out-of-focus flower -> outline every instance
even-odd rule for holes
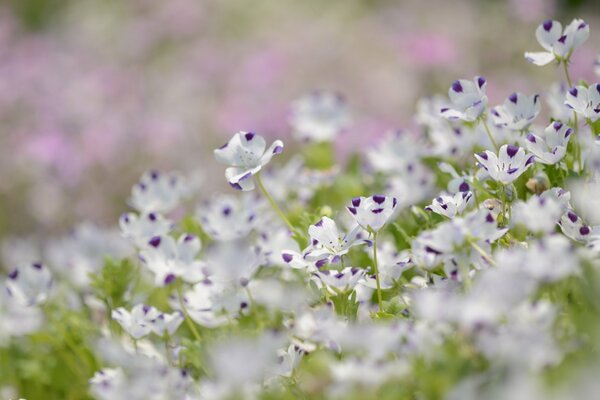
[[[183,321],[183,314],[180,312],[175,312],[171,314],[166,314],[161,312],[154,307],[143,304],[138,304],[132,308],[130,312],[121,307],[112,311],[111,317],[130,335],[135,339],[139,339],[153,332],[162,337],[166,333],[173,334]]]
[[[255,186],[252,177],[259,172],[265,165],[269,163],[273,155],[282,153],[284,144],[281,140],[276,140],[267,150],[265,139],[261,136],[251,132],[244,132],[242,131],[235,134],[230,141],[218,149],[214,150],[214,154],[217,161],[232,166],[226,169],[225,175],[230,185],[234,188],[238,190],[248,191],[253,190]]]
[[[52,275],[47,267],[41,263],[36,262],[15,269],[9,273],[6,283],[6,289],[11,297],[17,302],[25,306],[32,306],[44,303],[47,299],[53,282]]]
[[[549,196],[533,196],[525,202],[517,202],[513,205],[512,212],[512,223],[525,225],[531,231],[537,233],[551,233],[556,227],[556,225],[566,210],[559,201]]]
[[[452,105],[449,107],[443,107],[440,111],[441,115],[446,118],[452,120],[476,121],[484,112],[488,99],[486,95],[486,79],[480,76],[476,76],[473,81],[462,79],[455,81],[451,86],[448,92]]]
[[[252,198],[248,197],[241,199],[227,195],[219,195],[199,207],[196,214],[202,225],[203,230],[215,240],[235,240],[247,236],[256,225],[257,221],[256,201]]]
[[[589,119],[593,122],[600,118],[600,83],[596,83],[591,85],[587,88],[583,86],[575,86],[568,91],[566,95],[565,105],[572,109],[580,115],[587,119]]]
[[[565,105],[565,100],[568,88],[567,84],[560,82],[562,83],[555,83],[551,85],[549,90],[545,97],[545,99],[550,109],[551,117],[556,120],[563,121],[567,121],[571,118],[573,113],[571,109]]]
[[[194,283],[203,278],[205,274],[204,268],[205,264],[200,261],[195,259],[201,248],[201,243],[199,238],[193,235],[187,234],[182,234],[176,242],[173,237],[166,235],[153,237],[148,243],[146,247],[140,253],[140,257],[149,270],[153,272],[155,276],[155,284],[159,286],[171,284],[178,277],[188,282]]]
[[[527,149],[536,156],[536,161],[549,165],[556,164],[565,156],[570,137],[573,131],[570,127],[559,121],[557,121],[547,126],[540,137],[531,132],[527,135],[525,144]]]
[[[149,171],[143,175],[138,183],[132,187],[131,196],[129,203],[133,208],[143,213],[167,213],[173,210],[178,205],[180,200],[187,194],[187,187],[182,176],[176,172],[168,173],[162,173],[158,171]]]
[[[343,98],[340,94],[321,91],[317,91],[306,95],[295,101],[292,105],[290,123],[293,129],[295,137],[301,140],[307,140],[317,142],[329,142],[334,140],[337,135],[347,128],[350,122],[350,115],[345,102]]]
[[[503,184],[508,184],[514,181],[530,167],[534,162],[535,156],[527,154],[524,149],[513,145],[503,145],[499,150],[498,155],[490,151],[485,151],[475,155],[479,165],[487,171],[491,178]]]
[[[347,267],[339,271],[333,270],[321,270],[314,273],[317,278],[333,293],[342,292],[346,292],[354,289],[355,286],[364,278],[366,271],[363,269],[351,267]]]
[[[521,93],[512,93],[504,102],[501,106],[494,107],[491,112],[495,124],[509,129],[519,131],[525,129],[530,126],[541,110],[540,98],[537,94],[530,96],[525,95]]]
[[[580,19],[574,19],[563,31],[560,22],[556,21],[548,20],[542,23],[536,30],[536,37],[539,43],[546,51],[544,52],[526,52],[525,57],[528,61],[536,65],[543,66],[555,60],[560,62],[569,60],[573,51],[584,43],[589,36],[589,25]]]
[[[574,211],[570,210],[564,213],[559,222],[561,229],[566,236],[576,241],[582,242],[586,242],[598,233],[593,231],[592,227],[584,223],[583,219],[574,212]]]
[[[168,233],[172,227],[172,222],[164,218],[161,214],[152,212],[150,213],[138,215],[134,213],[127,213],[122,215],[119,219],[119,226],[124,237],[133,242],[136,246],[141,247],[145,246],[152,237],[164,235]]]
[[[375,233],[382,229],[392,216],[393,215],[397,205],[397,199],[394,197],[379,195],[375,195],[368,197],[357,197],[352,200],[351,205],[347,206],[347,210],[351,213],[358,224],[364,229],[371,233]]]
[[[366,243],[367,242],[359,237],[361,229],[358,225],[345,235],[341,235],[338,230],[337,225],[330,217],[322,217],[322,219],[315,224],[310,226],[308,232],[311,239],[311,246],[316,250],[315,253],[327,253],[333,257],[340,257],[348,253],[349,249],[354,246]]]
[[[425,209],[447,217],[452,218],[459,214],[461,214],[469,204],[473,197],[473,193],[470,191],[466,191],[462,192],[459,192],[453,195],[442,194],[434,199],[431,205],[425,207]]]

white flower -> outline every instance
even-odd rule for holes
[[[52,276],[49,270],[45,265],[36,262],[22,266],[13,270],[9,274],[6,283],[6,289],[9,295],[19,304],[26,306],[31,306],[43,303],[47,300],[53,281]]]
[[[140,252],[140,257],[149,270],[153,272],[155,276],[155,284],[159,286],[171,284],[178,277],[190,283],[196,282],[205,276],[204,263],[195,259],[201,248],[201,242],[196,236],[188,234],[182,234],[177,241],[170,236],[156,236],[150,239],[146,248]]]
[[[556,21],[548,20],[541,24],[536,30],[536,37],[539,43],[546,51],[544,52],[526,52],[525,57],[528,61],[536,65],[543,66],[555,60],[558,61],[569,60],[573,51],[584,43],[589,36],[589,26],[582,19],[574,19],[563,31],[560,22]]]
[[[313,225],[310,226],[308,232],[312,242],[308,252],[319,258],[319,254],[327,254],[331,256],[329,260],[335,262],[334,258],[338,258],[348,253],[349,249],[354,246],[366,243],[368,242],[360,238],[361,226],[354,227],[347,235],[341,235],[334,220],[328,217],[324,217]],[[284,256],[284,261],[288,258]]]
[[[127,379],[122,369],[120,368],[105,368],[93,374],[95,375],[89,380],[90,390],[94,396],[96,398],[100,400],[112,400],[124,398],[123,393],[123,388],[126,384]]]
[[[596,83],[591,85],[587,88],[583,86],[577,86],[570,89],[566,95],[565,105],[572,109],[580,115],[587,119],[589,119],[593,122],[600,118],[600,83]]]
[[[409,169],[413,169],[414,164],[420,164],[419,158],[424,152],[418,138],[409,132],[397,130],[387,133],[384,138],[380,141],[372,148],[367,150],[366,157],[375,170],[386,173],[398,173],[399,170]]]
[[[486,79],[480,76],[476,76],[473,81],[462,79],[455,81],[451,86],[448,93],[452,106],[441,108],[440,112],[442,116],[448,119],[453,120],[475,121],[483,114],[488,100],[485,92],[486,88]]]
[[[563,121],[567,121],[574,116],[572,110],[565,105],[565,101],[567,90],[569,89],[566,84],[562,83],[554,83],[550,88],[547,94],[546,93],[545,99],[550,109],[551,117],[555,120]]]
[[[595,233],[592,228],[584,223],[581,217],[571,210],[569,210],[562,216],[559,222],[561,229],[566,236],[576,241],[583,242],[587,242],[593,237]]]
[[[366,270],[352,267],[347,267],[339,271],[333,270],[320,270],[315,272],[314,275],[316,277],[325,285],[327,289],[333,293],[344,292],[351,290],[365,277]]]
[[[317,91],[304,96],[297,100],[292,105],[290,123],[293,129],[295,137],[301,140],[309,140],[317,142],[322,142],[333,141],[337,135],[345,129],[350,124],[350,116],[346,104],[340,94],[321,91]]]
[[[556,225],[565,211],[563,205],[556,199],[550,196],[532,196],[525,202],[520,201],[515,203],[512,208],[512,222],[525,225],[530,231],[535,232],[550,233],[555,230]]]
[[[470,191],[466,191],[462,192],[459,192],[453,195],[442,194],[434,199],[431,205],[425,207],[425,209],[450,218],[454,218],[457,214],[461,214],[469,204],[473,197],[473,193]]]
[[[381,289],[387,289],[392,288],[395,283],[402,275],[406,271],[410,269],[414,266],[407,251],[400,252],[396,251],[395,245],[387,241],[382,243],[382,244],[378,250],[378,270]],[[375,275],[367,275],[364,282],[361,284],[375,290],[377,286]]]
[[[383,228],[393,215],[397,205],[397,201],[395,197],[392,197],[380,195],[374,195],[368,198],[362,197],[358,197],[353,199],[350,206],[346,209],[351,213],[358,224],[364,229],[370,232],[377,232]]]
[[[150,213],[138,215],[134,213],[127,213],[122,215],[119,219],[119,224],[123,236],[139,247],[144,247],[152,237],[165,235],[172,229],[172,222],[164,218],[161,214],[152,212]]]
[[[202,225],[203,230],[215,240],[227,241],[242,238],[248,235],[256,225],[257,217],[255,202],[252,198],[246,198],[242,199],[227,195],[220,195],[199,207],[196,214]]]
[[[281,140],[276,140],[267,150],[265,139],[260,135],[250,132],[241,131],[235,134],[230,141],[218,149],[214,150],[215,159],[220,162],[231,166],[226,169],[225,175],[230,185],[234,188],[239,190],[248,191],[253,190],[255,186],[254,182],[251,178],[256,174],[261,171],[262,167],[269,163],[273,155],[282,153],[284,144]]]
[[[559,121],[556,121],[547,126],[544,131],[542,137],[530,132],[526,138],[526,148],[536,156],[536,160],[544,164],[552,165],[557,163],[565,156],[570,136],[574,132],[571,128]]]
[[[150,171],[142,175],[139,182],[132,187],[129,205],[141,213],[168,213],[178,206],[181,199],[187,195],[188,190],[183,178],[180,174],[174,172],[168,173],[163,173],[156,171]]]
[[[475,155],[479,165],[487,171],[491,178],[503,184],[508,184],[514,181],[530,167],[534,162],[535,156],[527,154],[524,149],[513,145],[503,145],[499,150],[498,155],[490,151],[486,151]]]
[[[139,339],[142,337],[152,333],[162,336],[166,333],[172,335],[178,328],[184,320],[183,314],[179,311],[169,314],[161,312],[154,307],[143,304],[138,304],[132,308],[131,312],[121,307],[112,311],[111,318],[118,322],[125,331],[135,339]]]
[[[495,107],[490,111],[495,124],[509,129],[519,131],[525,129],[530,125],[540,112],[541,108],[540,100],[540,96],[536,94],[531,96],[528,96],[521,93],[513,93],[504,101],[503,105]]]

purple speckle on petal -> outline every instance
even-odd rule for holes
[[[10,278],[8,279],[14,280],[18,277],[19,273],[18,269],[14,269],[13,271],[9,273],[8,277]]]
[[[186,234],[184,238],[184,242],[189,242],[195,239],[195,236],[190,234]]]
[[[42,264],[40,263],[33,263],[32,266],[34,268],[40,270],[42,269]]]
[[[578,217],[574,212],[570,211],[567,214],[568,218],[574,223],[578,220]]]
[[[513,174],[519,170],[518,168],[509,168],[507,171],[508,174]]]
[[[377,204],[382,204],[385,200],[385,196],[379,195],[375,195],[374,194],[373,199]]]
[[[535,156],[533,155],[531,155],[527,160],[525,163],[525,167],[526,166],[533,164],[535,161]]]
[[[149,213],[148,215],[148,219],[151,221],[156,221],[157,218],[155,213]]]
[[[565,44],[566,38],[568,36],[564,35],[562,36],[558,39],[558,43],[559,42],[563,44]]]
[[[173,282],[176,278],[177,277],[173,274],[169,274],[165,277],[164,282],[165,283],[163,284],[168,285]]]
[[[253,140],[253,139],[255,135],[255,134],[251,132],[246,132],[244,136],[245,136],[246,140],[249,141]]]
[[[582,226],[579,231],[581,235],[588,235],[590,232],[590,228],[587,226]]]
[[[292,255],[287,253],[283,253],[282,256],[282,260],[283,258],[284,262],[289,263],[292,261],[293,257]]]
[[[352,205],[355,207],[359,207],[361,203],[361,198],[359,197],[357,197],[352,199]]]
[[[281,146],[276,146],[273,150],[273,154],[281,154],[283,151],[283,147]]]
[[[315,225],[317,227],[322,227],[323,225],[323,219],[319,220]]]
[[[519,149],[519,147],[512,145],[508,145],[506,149],[507,155],[512,158],[513,157],[516,155]]]
[[[377,208],[379,209],[374,209],[373,208],[372,213],[377,214],[379,214],[385,210],[382,208]]]
[[[479,157],[485,160],[488,160],[488,156],[486,152],[482,152],[478,154]]]
[[[243,190],[241,185],[239,183],[235,183],[229,182],[230,186],[235,189],[238,190]]]
[[[486,222],[489,223],[493,223],[495,222],[493,217],[491,213],[488,213],[486,216]]]
[[[354,207],[347,207],[348,211],[354,215],[358,214],[357,213],[357,209]]]
[[[323,260],[318,260],[315,264],[315,265],[317,268],[321,268],[325,265],[327,264],[327,259],[321,259]]]
[[[228,147],[229,143],[227,143],[223,144],[220,148],[219,146],[219,150],[220,150],[224,149]]]
[[[151,179],[153,180],[157,180],[159,176],[159,172],[155,170],[154,170],[150,172]]]
[[[468,183],[464,181],[459,185],[459,191],[461,192],[465,192],[470,190],[470,187]]]
[[[161,238],[160,236],[156,236],[152,238],[151,238],[149,242],[147,243],[153,247],[157,248],[160,244],[161,242]]]
[[[224,207],[222,211],[223,215],[228,216],[231,214],[231,207],[227,206],[225,207]]]
[[[572,96],[577,97],[578,95],[578,89],[575,87],[574,87],[570,89],[569,92]]]
[[[461,93],[463,90],[462,86],[459,80],[458,80],[454,82],[451,87],[454,92]]]
[[[557,121],[553,123],[553,128],[557,131],[561,129],[563,125],[562,122],[558,121]]]
[[[530,133],[531,134],[528,134],[526,138],[527,138],[528,141],[532,143],[536,143],[536,139],[534,135]]]
[[[477,79],[478,86],[481,88],[485,85],[486,81],[487,80],[483,77],[481,76],[480,75]]]
[[[518,96],[516,93],[512,93],[508,98],[512,103],[517,104]]]
[[[553,23],[553,21],[551,20],[546,20],[543,24],[543,29],[547,31],[548,32],[552,29]]]

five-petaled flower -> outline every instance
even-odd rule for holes
[[[397,205],[397,199],[394,197],[379,195],[374,195],[370,197],[359,197],[352,199],[351,205],[346,208],[353,216],[358,224],[364,229],[371,233],[375,233],[382,229],[392,216],[393,215]]]
[[[490,151],[485,151],[475,155],[479,165],[487,171],[491,178],[503,184],[508,184],[514,181],[530,167],[534,162],[535,156],[526,153],[523,148],[512,145],[503,145],[499,150],[498,155]]]
[[[600,83],[596,83],[591,85],[587,88],[583,86],[575,86],[568,91],[566,95],[565,105],[575,111],[576,113],[593,122],[600,118]]]
[[[519,131],[528,128],[540,112],[541,108],[540,96],[536,94],[531,96],[528,96],[521,93],[513,93],[504,101],[503,105],[495,107],[491,110],[492,117],[496,125],[504,127],[508,129]]]
[[[536,156],[536,160],[541,163],[551,165],[560,161],[565,156],[570,137],[573,132],[573,129],[559,121],[556,121],[547,126],[541,136],[530,132],[527,136],[526,146],[528,150]]]
[[[556,21],[548,20],[542,23],[536,30],[536,37],[539,43],[546,51],[542,52],[526,52],[525,57],[528,61],[536,65],[541,66],[545,65],[555,60],[560,62],[569,60],[573,51],[584,43],[589,36],[589,25],[580,19],[574,19],[563,31],[560,22]]]
[[[452,105],[451,107],[444,107],[440,109],[441,116],[450,120],[476,121],[484,112],[488,100],[486,94],[486,79],[481,76],[476,76],[473,81],[462,79],[455,81],[451,86],[448,92]]]
[[[453,195],[442,194],[434,199],[431,205],[425,207],[425,209],[450,218],[453,218],[457,215],[462,213],[472,200],[474,194],[470,191],[465,191],[463,192],[459,192]]]
[[[273,155],[282,153],[284,146],[282,140],[277,140],[266,150],[266,140],[260,135],[250,132],[241,131],[235,134],[230,141],[218,149],[214,150],[214,154],[217,161],[231,166],[226,169],[225,175],[230,185],[237,190],[249,191],[254,189],[255,185],[252,177],[259,172],[265,165],[269,163]]]
[[[316,91],[302,97],[294,102],[292,106],[290,121],[295,136],[300,140],[307,140],[317,142],[327,142],[331,141],[349,125],[350,119],[349,111],[343,98],[340,94],[336,93],[321,91]]]

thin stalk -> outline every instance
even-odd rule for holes
[[[484,250],[473,240],[469,240],[470,245],[487,261],[496,268],[497,265],[493,258]]]
[[[293,226],[274,200],[265,187],[260,176],[260,172],[255,175],[256,182],[263,194],[270,204],[274,210],[291,231],[292,232],[296,232],[295,226]]]
[[[377,233],[373,233],[373,258],[375,278],[376,280],[378,304],[379,308],[379,312],[383,310],[383,305],[381,289],[380,282],[378,267],[377,248]]]
[[[574,132],[573,136],[574,144],[574,156],[578,166],[578,171],[581,175],[582,169],[581,149],[581,145],[579,142],[577,134],[578,134],[578,121],[577,114],[573,109],[573,118]],[[573,86],[572,81],[570,77],[567,60],[563,60],[562,64],[563,66],[565,77],[570,90]]]
[[[194,322],[189,315],[185,306],[183,298],[182,287],[181,282],[176,283],[176,289],[178,297],[179,304],[184,315],[184,318],[188,326],[196,340],[201,341],[201,336],[197,330]]]
[[[502,213],[503,221],[505,225],[508,225],[507,204],[507,201],[506,186],[502,186]]]
[[[499,150],[499,148],[495,140],[494,140],[493,136],[485,119],[486,118],[480,118],[481,122],[491,142],[494,147],[496,152],[500,151]]]

